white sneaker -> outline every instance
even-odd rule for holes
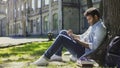
[[[63,61],[61,56],[56,55],[54,54],[51,58],[50,60],[53,61]]]
[[[81,60],[77,60],[77,65],[81,67],[82,67],[82,63]]]
[[[72,55],[70,55],[70,61],[75,62],[77,61],[77,58]]]
[[[48,61],[49,62],[44,56],[41,56],[39,59],[32,63],[33,64],[39,66],[44,66],[48,65]]]
[[[70,55],[72,54],[68,51],[67,51],[63,54],[66,55]]]

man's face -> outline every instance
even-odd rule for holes
[[[94,17],[91,15],[86,16],[87,19],[89,24],[92,25],[96,22],[97,19],[95,15]]]

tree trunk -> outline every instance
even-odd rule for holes
[[[100,13],[101,19],[103,19],[103,0],[101,0],[99,9]]]
[[[120,4],[120,0],[104,0],[103,5],[104,3],[104,9],[103,7],[104,11],[104,20],[105,24],[110,32],[111,36],[113,37],[117,35],[118,34],[120,34],[120,6],[119,8]]]
[[[87,0],[87,4],[88,8],[93,7],[93,5],[92,0]]]
[[[111,39],[117,35],[120,35],[120,6],[119,8],[120,4],[120,0],[103,0],[103,19],[108,31],[107,37],[106,37],[104,41],[103,39],[103,42],[98,48],[96,51],[88,55],[89,58],[92,58],[97,61],[100,65],[104,65],[105,63],[105,59],[107,47],[108,46],[110,41],[111,41]]]

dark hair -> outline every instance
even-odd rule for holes
[[[88,9],[87,9],[84,14],[84,16],[92,15],[94,17],[96,14],[100,19],[100,14],[99,10],[93,7]]]

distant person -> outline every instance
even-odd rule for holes
[[[32,63],[39,66],[42,65],[47,65],[49,62],[49,60],[55,60],[62,61],[62,47],[65,47],[73,56],[73,57],[78,59],[79,58],[84,55],[94,51],[94,50],[98,48],[98,46],[99,46],[106,35],[106,29],[103,23],[104,22],[101,22],[100,18],[100,14],[98,10],[95,8],[88,8],[90,9],[86,10],[84,14],[86,17],[90,26],[86,32],[81,35],[79,35],[73,34],[72,30],[64,30],[60,31],[59,35],[57,36],[55,41],[53,43],[47,50],[39,59]]]

